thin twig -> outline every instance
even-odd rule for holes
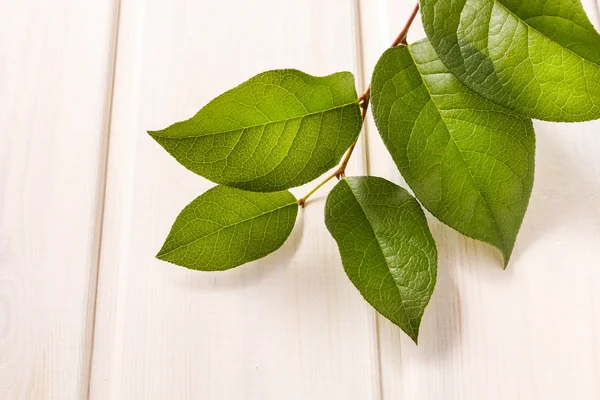
[[[408,32],[418,13],[419,9],[419,2],[417,2],[406,24],[402,30],[389,47],[395,47],[400,44],[407,45],[407,41],[406,43]],[[370,98],[371,85],[369,85],[363,94],[359,97],[359,101],[366,101],[368,108],[369,96]]]
[[[298,201],[299,206],[305,207],[307,199],[319,189],[333,178],[341,179],[345,178],[345,171],[351,156],[358,142],[358,137],[347,151],[339,166],[332,174],[327,176],[324,180]],[[390,47],[395,47],[400,44],[406,45],[407,34],[419,10],[419,2],[417,2],[403,29],[392,43]],[[362,120],[365,120],[370,100],[371,85],[369,84],[366,90],[359,96],[358,101],[361,111]]]
[[[407,38],[408,32],[419,10],[419,2],[417,2],[407,22],[402,30],[394,41],[391,45],[390,47],[394,47],[398,45],[398,44],[402,44],[406,45],[407,44],[406,40]]]

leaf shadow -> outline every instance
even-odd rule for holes
[[[537,242],[545,240],[564,229],[576,230],[576,234],[586,235],[600,224],[600,182],[597,178],[600,174],[600,147],[589,146],[598,142],[597,133],[591,123],[572,125],[546,123],[536,121],[537,145],[535,182],[529,208],[519,235],[511,261],[506,270],[502,270],[502,258],[500,252],[492,246],[464,236],[429,216],[429,223],[438,247],[438,281],[431,301],[425,312],[421,326],[418,347],[394,325],[383,317],[378,316],[379,339],[379,350],[383,369],[388,369],[386,375],[432,376],[431,366],[440,363],[451,363],[461,349],[464,329],[470,325],[468,308],[460,294],[463,282],[475,279],[483,285],[505,286],[513,283],[520,260],[526,252],[533,251]],[[580,129],[577,134],[573,132],[573,125]],[[414,370],[422,372],[415,375]]]
[[[597,133],[591,123],[569,124],[557,124],[535,121],[537,135],[536,166],[534,186],[527,213],[516,242],[514,253],[508,268],[517,264],[522,255],[535,248],[536,243],[562,230],[575,228],[575,234],[584,235],[595,226],[600,226],[600,183],[597,178],[600,173],[600,150],[589,144],[598,143]],[[564,127],[579,127],[578,133]]]
[[[444,359],[448,359],[461,342],[461,328],[463,324],[461,309],[461,301],[455,279],[456,267],[456,249],[452,244],[459,239],[458,234],[432,217],[428,216],[429,223],[438,249],[438,270],[436,286],[429,304],[426,309],[420,328],[418,346],[396,326],[382,316],[378,316],[378,323],[380,335],[380,353],[383,358],[395,358],[402,354],[401,359],[412,362],[429,364]],[[396,373],[401,374],[408,366],[398,365]],[[386,363],[386,368],[399,363],[391,359]]]

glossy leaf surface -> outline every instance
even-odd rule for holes
[[[362,122],[353,75],[347,71],[323,77],[315,77],[296,70],[273,70],[258,75],[213,100],[190,119],[173,125],[163,130],[148,133],[185,167],[214,182],[247,190],[266,192],[286,189],[298,186],[313,180],[336,165],[360,132]]]
[[[505,266],[509,261],[519,229],[525,214],[533,186],[534,170],[535,137],[531,120],[486,100],[465,86],[448,71],[428,42],[422,41],[412,45],[393,48],[384,53],[374,70],[372,102],[376,125],[399,170],[421,203],[438,219],[467,236],[492,244],[503,253]]]
[[[266,193],[249,192],[224,186],[216,186],[201,195],[184,208],[176,220],[163,246],[157,255],[159,259],[192,269],[208,271],[226,270],[263,257],[278,249],[289,236],[294,226],[298,210],[297,202],[293,195],[287,191]]]
[[[484,97],[519,113],[538,119],[553,121],[582,121],[600,118],[600,37],[587,17],[579,0],[421,0],[423,23],[429,39],[445,66],[466,85]]]
[[[345,271],[352,282],[368,302],[380,313],[402,329],[416,342],[422,317],[436,283],[437,265],[437,251],[424,214],[419,204],[407,191],[387,180],[375,177],[349,177],[340,181],[329,194],[326,204],[325,221],[328,229],[337,242]]]

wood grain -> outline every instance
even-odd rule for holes
[[[333,182],[319,192],[301,212],[290,241],[274,255],[234,270],[215,274],[193,272],[153,259],[179,210],[213,184],[181,167],[144,132],[191,116],[210,99],[265,69],[293,67],[318,76],[349,69],[355,73],[359,90],[365,87],[376,61],[402,26],[414,4],[397,0],[261,1],[134,0],[33,2],[0,0],[0,353],[0,399],[345,399],[491,400],[498,399],[600,399],[600,127],[600,122],[577,124],[537,123],[537,182],[509,269],[502,271],[499,254],[489,246],[465,238],[429,217],[440,255],[438,284],[422,325],[419,347],[367,305],[345,276],[335,244],[322,223],[324,199]],[[405,186],[370,119],[347,173],[384,176]],[[598,1],[584,0],[585,7],[598,28]],[[425,36],[417,21],[408,40]],[[313,186],[293,190],[300,197]]]
[[[104,164],[109,117],[107,113],[111,95],[116,3],[112,1],[90,2],[65,0],[56,2],[2,1],[0,5],[0,303],[0,399],[77,399],[87,397],[101,216],[104,185]]]
[[[345,276],[333,239],[328,235],[323,222],[323,202],[327,190],[318,193],[300,213],[292,238],[276,254],[234,270],[215,274],[190,271],[153,259],[177,214],[189,202],[212,185],[182,167],[144,132],[191,116],[210,99],[265,69],[293,67],[318,76],[341,70],[359,71],[356,4],[348,1],[323,2],[315,0],[295,3],[267,0],[252,2],[221,1],[217,2],[180,1],[163,3],[128,0],[122,2],[116,75],[98,299],[91,397],[97,399],[170,398],[227,399],[379,399],[378,362],[374,312],[364,301]],[[364,151],[358,150],[349,173],[364,172]],[[293,190],[296,195],[303,195],[311,186]]]
[[[430,217],[429,221],[438,245],[439,261],[438,283],[431,303],[425,313],[418,347],[384,318],[378,317],[383,398],[430,399],[600,399],[600,295],[600,176],[600,121],[580,124],[559,124],[536,122],[537,146],[535,186],[528,212],[518,238],[513,258],[507,270],[502,271],[500,255],[489,246],[464,237]],[[379,0],[363,2],[362,24],[363,33],[365,69],[369,71],[405,21],[412,7],[405,2]],[[407,187],[387,153],[371,120],[368,139],[370,174],[387,177]],[[409,37],[410,42],[425,36],[418,20]],[[584,6],[597,25],[598,17],[593,1],[584,1]]]

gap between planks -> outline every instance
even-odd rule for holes
[[[113,108],[116,79],[117,56],[119,47],[119,33],[121,22],[121,0],[114,0],[113,23],[108,61],[107,88],[104,106],[104,117],[100,150],[101,154],[97,183],[96,213],[94,239],[94,252],[92,256],[92,266],[90,276],[90,283],[92,290],[89,295],[88,308],[89,312],[86,338],[85,381],[83,386],[84,390],[82,397],[90,399],[92,395],[93,366],[97,340],[96,331],[100,268],[102,256],[103,232],[104,231],[106,198],[109,163],[110,138],[112,129]],[[369,81],[364,70],[363,40],[362,23],[360,0],[354,0],[353,7],[354,29],[352,33],[355,44],[355,52],[354,57],[358,89],[361,93],[367,86]],[[381,371],[379,324],[377,315],[373,310],[372,315],[373,331],[375,335],[375,355],[377,359],[377,391],[376,398],[383,399],[383,385]],[[361,171],[356,172],[369,175],[368,135],[367,124],[363,124],[360,142],[362,150],[355,153],[356,163],[360,165]]]
[[[361,0],[354,0],[353,10],[354,24],[355,58],[357,78],[357,82],[359,86],[359,93],[363,93],[370,84],[370,78],[365,71],[364,52],[361,6]],[[373,330],[375,337],[375,355],[377,359],[377,384],[378,392],[376,395],[379,400],[384,400],[382,371],[380,334],[379,319],[378,315],[373,309],[372,314],[373,315],[372,322],[375,325]],[[370,176],[368,129],[367,119],[369,119],[371,114],[369,110],[372,107],[369,107],[362,127],[360,140],[363,150],[360,154],[364,175]]]
[[[88,299],[88,313],[86,327],[84,366],[84,374],[85,380],[82,386],[82,398],[90,399],[92,365],[94,353],[96,310],[98,295],[98,281],[101,253],[105,204],[107,181],[108,157],[112,116],[112,107],[114,98],[115,78],[120,17],[121,0],[113,0],[111,36],[107,60],[106,90],[103,107],[103,117],[101,135],[101,142],[99,148],[99,162],[97,179],[93,241],[93,251],[91,257],[90,279]]]

